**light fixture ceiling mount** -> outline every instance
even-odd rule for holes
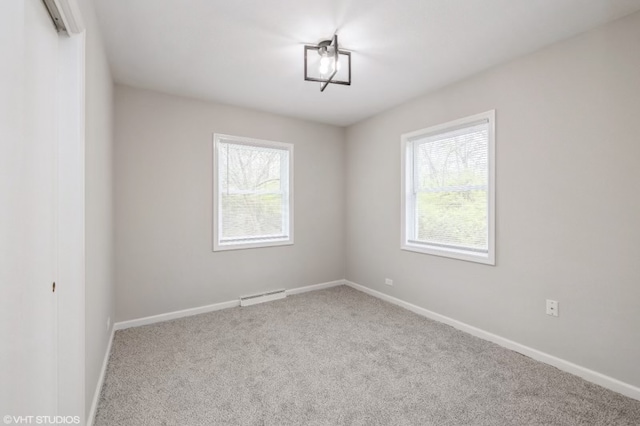
[[[339,49],[337,33],[333,35],[332,39],[323,41],[316,45],[304,45],[304,79],[308,81],[321,82],[320,92],[324,92],[329,83],[345,85],[351,85],[351,52]]]

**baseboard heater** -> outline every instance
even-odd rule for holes
[[[286,289],[280,289],[278,290],[271,291],[264,293],[246,296],[240,298],[240,306],[244,307],[266,302],[286,298]]]

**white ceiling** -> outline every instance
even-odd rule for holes
[[[123,84],[343,126],[351,124],[415,97],[560,40],[590,29],[640,9],[640,0],[261,0],[96,0],[97,11],[115,81]],[[321,94],[318,83],[303,81],[303,44],[313,44],[331,37],[336,30],[343,48],[352,51],[352,86],[331,85]]]

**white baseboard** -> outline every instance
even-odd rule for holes
[[[90,411],[87,418],[86,426],[92,426],[95,418],[96,413],[101,391],[104,381],[109,358],[116,328],[114,324],[111,328],[110,336],[106,350],[97,384],[95,389]]]
[[[240,299],[229,301],[177,311],[125,321],[114,323],[115,330],[119,330],[162,322],[179,318],[201,314],[234,307],[240,306]],[[335,281],[294,288],[285,290],[287,295],[291,295],[328,288],[345,284],[344,279]]]
[[[380,299],[397,305],[427,318],[446,324],[480,338],[487,340],[536,360],[553,366],[563,371],[573,374],[591,382],[634,399],[640,400],[640,388],[562,359],[478,328],[462,322],[428,310],[394,297],[344,279],[346,285]]]
[[[223,309],[236,307],[240,305],[240,299],[203,306],[176,311],[167,313],[144,317],[126,321],[116,322],[113,327],[117,330],[121,330],[129,328],[147,325],[195,315],[211,312]]]
[[[327,282],[318,284],[301,287],[286,290],[286,295],[292,295],[299,294],[311,291],[315,291],[324,289],[338,286],[346,284],[345,280],[337,280],[335,281]]]

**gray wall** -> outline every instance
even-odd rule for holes
[[[115,87],[116,287],[116,319],[120,321],[237,299],[242,295],[278,288],[295,288],[344,278],[344,129],[242,109],[119,86]],[[222,133],[290,143],[294,144],[295,245],[289,246],[212,253],[212,133]]]
[[[350,127],[347,132],[347,279],[431,310],[640,387],[638,356],[640,352],[640,199],[638,195],[640,144],[638,125],[640,114],[640,14],[636,13],[612,24],[496,68]],[[484,111],[497,109],[497,263],[495,267],[400,250],[400,134]],[[560,318],[545,316],[545,298],[560,301]],[[384,277],[394,278],[394,287],[384,286]]]
[[[107,318],[114,319],[114,280],[113,241],[114,237],[112,152],[113,144],[113,85],[110,72],[93,8],[93,2],[89,0],[79,2],[86,27],[86,78],[85,111],[86,117],[85,130],[85,318],[86,372],[85,376],[86,412],[88,416],[96,388],[110,335],[106,327]]]

